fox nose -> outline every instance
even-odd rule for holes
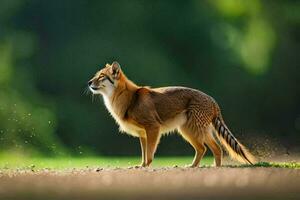
[[[89,81],[88,84],[88,86],[91,86],[92,82],[93,81]]]

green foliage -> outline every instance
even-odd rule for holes
[[[55,126],[55,118],[52,112],[47,109],[43,107],[38,106],[32,102],[25,101],[23,96],[12,90],[3,90],[0,92],[1,104],[0,111],[1,109],[0,115],[1,123],[0,121],[1,128],[0,133],[1,131],[0,139],[1,149],[8,150],[24,151],[28,150],[33,151],[39,151],[46,154],[51,153],[55,151],[61,152],[62,148],[56,145],[60,144],[54,134]]]
[[[226,0],[200,1],[142,1],[138,0],[126,1],[65,1],[5,0],[0,3],[0,150],[57,155],[65,154],[88,155],[97,154],[108,155],[133,155],[139,152],[138,140],[119,135],[115,124],[97,97],[93,103],[91,97],[83,94],[86,88],[86,83],[94,73],[106,63],[118,60],[127,76],[139,84],[152,86],[181,85],[199,89],[213,96],[222,108],[225,120],[239,139],[241,132],[250,138],[261,134],[282,139],[285,146],[289,147],[298,144],[300,127],[299,112],[300,93],[299,86],[299,38],[300,4],[295,1]],[[180,138],[171,135],[167,140],[163,140],[158,155],[190,155],[194,151]]]

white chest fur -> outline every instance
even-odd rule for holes
[[[102,96],[104,97],[104,102],[106,107],[109,112],[113,117],[119,126],[119,130],[122,132],[126,132],[126,133],[135,137],[145,137],[145,131],[144,129],[134,125],[134,124],[127,122],[119,117],[114,110],[111,104],[111,103],[110,99],[106,96]]]

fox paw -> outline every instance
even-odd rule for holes
[[[148,166],[144,163],[142,163],[139,165],[134,166],[135,169],[138,169],[143,168]]]
[[[192,164],[188,164],[190,165],[186,165],[183,167],[188,168],[197,168],[197,166]]]

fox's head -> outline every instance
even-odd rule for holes
[[[118,62],[114,61],[110,66],[110,64],[106,64],[106,66],[95,74],[93,78],[88,82],[88,86],[90,90],[93,94],[100,94],[104,95],[111,96],[116,88],[117,88],[122,74],[121,69],[121,68]]]

